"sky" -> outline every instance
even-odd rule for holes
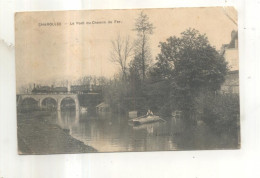
[[[136,19],[141,11],[137,9],[135,10],[96,10],[64,11],[28,12],[16,13],[15,20],[16,78],[17,88],[28,83],[38,83],[43,81],[64,80],[74,80],[85,75],[93,75],[111,77],[119,70],[119,66],[110,61],[111,47],[112,49],[111,40],[116,38],[119,33],[122,38],[128,36],[133,42],[138,35],[133,30]],[[207,35],[209,42],[219,50],[223,44],[229,43],[231,39],[231,30],[237,30],[237,13],[233,8],[213,7],[207,7],[203,8],[185,8],[163,9],[143,9],[144,13],[148,15],[150,21],[155,27],[154,32],[150,37],[150,46],[153,60],[160,51],[158,44],[171,36],[178,36],[188,28],[195,28],[201,33]],[[53,23],[57,26],[43,26],[47,23]],[[95,22],[102,22],[98,24]]]

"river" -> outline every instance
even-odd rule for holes
[[[155,151],[178,150],[190,150],[213,149],[235,149],[239,147],[239,141],[238,134],[218,134],[211,132],[209,128],[204,124],[188,125],[181,119],[172,118],[168,119],[164,122],[159,122],[137,126],[128,125],[128,118],[123,116],[115,115],[109,113],[105,113],[98,115],[91,115],[87,113],[81,113],[73,111],[66,111],[54,114],[52,119],[60,126],[64,129],[73,137],[98,150],[98,152],[134,151]]]

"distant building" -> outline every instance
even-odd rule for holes
[[[220,53],[222,54],[228,63],[229,69],[229,71],[227,75],[226,76],[225,81],[222,85],[221,88],[221,92],[226,93],[232,93],[239,94],[239,70],[238,43],[238,32],[236,31],[232,31],[231,34],[231,40],[229,44],[225,44],[223,45]]]
[[[230,71],[232,71],[239,70],[239,66],[238,49],[238,32],[233,30],[231,33],[231,40],[229,44],[225,44],[222,46],[221,53],[224,57],[228,63],[228,64]]]

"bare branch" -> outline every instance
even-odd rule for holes
[[[133,45],[130,41],[129,36],[128,36],[124,39],[121,38],[119,34],[116,39],[111,41],[112,46],[111,57],[111,61],[119,65],[121,69],[121,71],[123,75],[123,79],[125,79],[126,78],[127,68],[128,61],[129,59],[132,55]]]

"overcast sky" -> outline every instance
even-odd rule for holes
[[[132,41],[136,38],[136,32],[132,30],[134,28],[135,20],[140,12],[140,10],[98,10],[94,11],[74,11],[44,12],[16,13],[16,32],[15,36],[16,56],[16,73],[17,87],[29,83],[36,83],[40,81],[67,79],[75,79],[85,75],[94,75],[111,77],[118,71],[118,67],[110,61],[111,41],[119,34],[123,37],[128,35]],[[219,50],[222,45],[230,42],[232,30],[237,30],[237,15],[235,10],[231,8],[210,8],[188,8],[166,9],[154,9],[144,10],[155,27],[154,33],[150,38],[150,43],[153,59],[160,52],[158,45],[160,41],[164,41],[169,37],[174,35],[179,36],[181,32],[190,27],[194,28],[207,35],[211,44]],[[49,22],[62,24],[59,26],[39,26],[39,23],[45,24]],[[86,24],[86,22],[92,23],[92,21],[105,21],[107,24]],[[77,25],[76,22],[84,22],[84,25]],[[107,21],[114,22],[108,25]],[[115,20],[121,22],[119,23],[114,23]],[[69,24],[74,22],[74,26]]]

